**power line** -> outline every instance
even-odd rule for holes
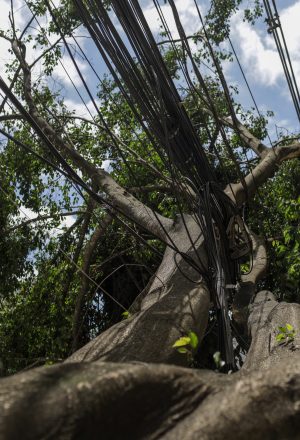
[[[300,96],[298,87],[294,72],[285,38],[280,19],[276,5],[275,0],[272,0],[272,7],[269,0],[263,0],[265,8],[267,15],[266,21],[268,25],[268,32],[273,35],[280,58],[288,86],[294,104],[295,110],[300,123]]]

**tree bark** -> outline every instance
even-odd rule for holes
[[[158,363],[163,362],[179,365],[188,366],[188,359],[176,352],[172,346],[176,339],[192,330],[202,339],[206,329],[210,304],[210,294],[204,281],[197,271],[190,266],[183,258],[172,249],[167,247],[163,260],[155,275],[133,304],[129,310],[130,314],[129,318],[117,324],[100,335],[69,358],[67,362],[82,361],[92,361],[101,359],[106,361],[121,362],[133,361]],[[170,238],[176,247],[189,256],[195,258],[196,249],[204,263],[206,258],[203,239],[198,225],[191,216],[185,216],[185,225],[179,219],[170,232]],[[188,228],[193,245],[186,232],[185,226]]]
[[[101,436],[106,439],[187,439],[265,439],[299,439],[300,419],[300,380],[299,329],[300,305],[277,303],[269,292],[260,292],[253,304],[249,319],[249,327],[252,337],[252,343],[244,367],[238,372],[230,375],[204,370],[194,370],[171,365],[154,364],[141,362],[105,362],[98,360],[91,362],[80,362],[73,357],[69,362],[51,367],[43,367],[2,379],[0,394],[0,437],[4,439],[97,439]],[[287,344],[278,344],[275,339],[276,328],[289,322],[297,330],[294,341]],[[89,346],[89,361],[93,350],[97,351],[99,347]],[[161,343],[164,343],[165,335],[161,335]],[[99,353],[93,357],[103,359]]]
[[[207,286],[197,271],[172,249],[167,247],[162,263],[144,291],[140,295],[129,310],[132,317],[117,324],[75,353],[62,364],[34,369],[2,380],[0,392],[0,439],[95,439],[101,436],[106,439],[172,439],[180,438],[185,440],[212,439],[299,439],[300,416],[300,304],[277,303],[270,292],[259,292],[250,308],[248,327],[252,342],[242,370],[229,375],[207,370],[188,369],[188,359],[171,347],[176,339],[193,329],[202,340],[206,329],[210,304],[210,296]],[[169,237],[182,251],[195,258],[196,250],[205,264],[206,257],[203,239],[198,225],[191,216],[186,215],[185,222],[193,239],[191,244],[182,220],[175,221]],[[292,325],[296,333],[294,339],[280,344],[276,339],[278,326]],[[257,249],[258,261],[256,276],[261,273],[265,256],[258,243]]]

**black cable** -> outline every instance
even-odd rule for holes
[[[289,53],[278,13],[276,5],[274,0],[272,0],[274,10],[274,14],[268,0],[263,0],[265,8],[267,15],[267,21],[269,25],[269,32],[272,33],[274,38],[283,68],[288,85],[299,121],[300,123],[300,97],[298,88],[290,58]],[[279,28],[281,36],[283,40],[284,46],[284,50],[278,33],[277,28]],[[287,55],[288,62],[285,60]]]

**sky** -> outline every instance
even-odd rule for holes
[[[243,20],[242,14],[239,12],[231,18],[231,38],[261,113],[270,110],[274,111],[274,116],[271,120],[268,127],[269,133],[272,139],[276,140],[278,132],[289,135],[299,131],[299,125],[284,75],[279,56],[272,35],[267,32],[267,25],[264,20],[265,16],[253,26]],[[65,103],[80,116],[89,117],[95,114],[95,109],[86,93],[74,65],[65,51],[62,63],[55,70],[53,77],[49,82],[51,88],[59,90],[65,98]],[[276,3],[296,77],[300,87],[300,0],[277,0]],[[199,30],[200,24],[195,5],[194,0],[174,0],[187,35],[191,35]],[[228,84],[240,86],[238,100],[245,108],[253,107],[253,103],[243,80],[236,61],[232,63],[225,63],[223,67]],[[107,69],[91,42],[85,29],[81,28],[75,32],[78,40],[99,74],[103,76]],[[160,24],[152,0],[140,0],[147,21],[156,37],[159,30]],[[13,0],[16,22],[21,30],[30,16],[25,0]],[[11,59],[11,55],[8,51],[10,43],[0,38],[0,73],[2,77],[6,78],[4,65]],[[93,93],[96,93],[97,81],[85,62],[82,58],[77,57],[78,64]],[[5,30],[10,26],[8,17],[10,9],[10,0],[1,0],[0,29]],[[169,5],[163,0],[159,1],[174,38],[178,37],[175,25]],[[29,61],[35,60],[40,51],[29,46],[27,51]],[[87,108],[81,101],[70,82],[70,77],[81,93]],[[208,0],[197,0],[202,12],[207,8]],[[39,76],[42,72],[42,66],[40,62],[35,68],[34,75]],[[32,33],[36,32],[39,24],[33,23]],[[41,26],[46,23],[47,18],[39,18]],[[66,221],[73,221],[69,216]]]
[[[242,13],[238,13],[231,19],[231,39],[237,52],[245,73],[261,112],[272,110],[276,113],[269,127],[272,138],[276,137],[276,125],[292,132],[298,130],[299,126],[285,79],[279,56],[276,49],[273,36],[267,33],[267,25],[264,21],[265,16],[253,26],[243,21]],[[300,80],[300,0],[277,0],[277,6],[296,76]],[[66,75],[66,70],[81,93],[91,113],[95,112],[72,62],[66,52],[63,59],[63,65],[59,65],[55,70],[52,87],[58,88],[64,96],[68,105],[81,115],[88,116],[88,111],[74,91],[69,79]],[[183,25],[188,36],[199,30],[199,20],[195,6],[194,0],[176,0],[175,2]],[[229,84],[239,85],[240,93],[238,99],[246,108],[253,106],[250,96],[245,86],[236,62],[224,65],[225,76]],[[87,37],[87,32],[82,28],[77,31],[78,41],[87,52],[97,71],[102,74],[108,70]],[[160,23],[152,1],[148,0],[140,0],[146,18],[153,32],[157,35]],[[13,0],[16,20],[21,30],[29,16],[25,0]],[[91,88],[95,94],[97,81],[82,58],[77,57],[77,61],[83,74],[88,81]],[[0,29],[5,29],[9,26],[8,15],[10,8],[10,0],[2,0],[0,23]],[[170,8],[163,0],[159,1],[174,38],[178,36]],[[8,51],[9,42],[1,40],[0,49],[0,74],[5,77],[3,66],[10,58]],[[33,60],[38,55],[38,50],[28,49],[29,60]],[[207,0],[197,0],[203,12],[207,6]],[[38,65],[35,71],[36,76],[41,73],[41,65]],[[44,19],[39,19],[42,25]],[[36,22],[34,27],[38,27]]]

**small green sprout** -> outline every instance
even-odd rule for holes
[[[213,358],[214,361],[216,366],[216,369],[219,370],[225,365],[225,361],[221,359],[221,353],[218,351],[214,353]]]
[[[120,315],[122,316],[124,320],[130,318],[131,316],[129,312],[130,311],[125,310],[127,311],[125,311]]]
[[[277,333],[275,338],[278,343],[281,344],[288,344],[289,342],[293,342],[296,335],[296,332],[293,326],[292,325],[287,323],[285,326],[279,326],[278,329],[278,333]]]
[[[176,340],[172,347],[176,349],[179,353],[184,354],[186,354],[189,361],[192,362],[199,345],[199,341],[198,337],[195,332],[190,331],[187,336],[183,336]]]

